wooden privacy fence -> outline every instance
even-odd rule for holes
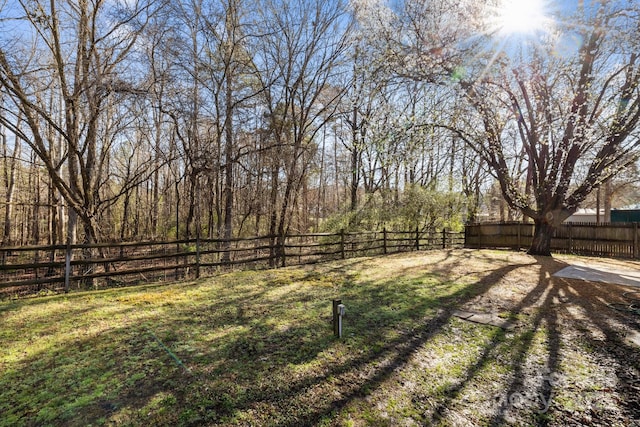
[[[464,247],[464,234],[447,231],[422,232],[418,230],[408,232],[383,230],[378,232],[350,233],[346,232],[306,234],[288,236],[280,244],[274,236],[239,238],[230,240],[210,239],[196,239],[160,242],[105,243],[90,245],[6,247],[0,248],[0,293],[8,294],[36,292],[42,290],[66,290],[83,287],[94,288],[119,286],[154,281],[196,278],[237,266],[245,266],[255,269],[318,262],[364,255],[385,254],[406,251]]]
[[[568,253],[584,255],[639,259],[639,236],[638,223],[614,223],[610,224],[576,223],[567,223],[557,228],[551,240],[551,251],[557,253]],[[534,232],[534,224],[530,223],[491,223],[468,225],[465,229],[465,247],[472,248],[528,248],[531,244]]]

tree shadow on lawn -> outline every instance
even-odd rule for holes
[[[553,306],[560,297],[559,289],[554,283],[552,277],[555,272],[566,266],[564,263],[553,260],[547,257],[535,257],[540,265],[538,284],[523,298],[519,304],[511,309],[511,315],[520,314],[533,307],[537,307],[532,318],[527,322],[523,332],[517,340],[511,354],[511,381],[502,401],[489,425],[501,425],[505,423],[509,411],[518,408],[514,407],[522,399],[534,404],[534,410],[537,414],[537,425],[547,425],[549,420],[546,415],[553,398],[554,389],[557,385],[560,368],[560,351],[561,339],[557,314]],[[533,346],[533,341],[536,334],[542,328],[546,328],[546,359],[544,367],[540,372],[526,372],[526,359]],[[537,389],[529,389],[524,379],[533,376],[538,376]]]
[[[638,331],[638,318],[612,310],[607,304],[620,301],[609,285],[577,281],[553,277],[554,272],[566,267],[565,263],[545,257],[536,257],[540,266],[538,285],[534,288],[515,306],[509,309],[512,316],[527,312],[532,314],[516,331],[517,339],[509,340],[503,331],[496,329],[491,341],[474,364],[467,369],[464,379],[448,390],[448,396],[433,412],[430,422],[434,423],[441,420],[444,410],[491,360],[494,348],[509,345],[511,379],[505,388],[500,404],[488,424],[496,426],[513,423],[522,423],[522,417],[518,419],[518,412],[528,408],[533,415],[524,423],[540,425],[593,422],[609,424],[624,425],[640,419],[638,376],[640,354],[626,343],[620,329],[612,326],[612,319],[619,325],[631,325]],[[573,388],[570,377],[565,377],[563,365],[572,361],[563,360],[562,346],[575,345],[575,338],[564,334],[577,327],[582,331],[583,338],[596,348],[598,361],[614,358],[618,386],[616,390],[623,398],[621,413],[609,412],[604,408],[570,408],[567,413],[561,403],[555,405],[554,398],[561,387]],[[545,360],[538,372],[532,370],[527,362],[530,352],[534,351],[534,338],[538,332],[544,332]],[[565,319],[573,317],[568,310],[571,304],[578,305],[587,316],[583,321],[574,317],[569,323]],[[592,330],[594,326],[604,333],[605,340],[593,340]],[[571,419],[572,412],[577,413],[578,419]],[[579,405],[584,402],[573,402]]]
[[[431,274],[450,282],[459,280],[470,277],[478,276],[482,277],[496,270],[496,264],[501,267],[515,264],[510,258],[513,256],[518,257],[523,255],[522,253],[509,251],[481,251],[474,249],[447,249],[440,251],[432,251],[424,253],[412,253],[419,257],[426,257]],[[470,268],[473,264],[478,262],[478,260],[485,261],[483,265],[483,269],[475,270]],[[411,274],[414,267],[403,270],[401,275],[405,273]],[[455,276],[452,276],[452,271],[463,270]],[[499,253],[501,257],[496,257],[492,252]],[[521,259],[515,262],[516,264],[524,262]]]
[[[347,277],[342,284],[318,287],[304,302],[294,284],[267,284],[258,292],[243,292],[221,299],[215,293],[188,304],[176,303],[162,306],[94,336],[73,339],[33,354],[2,374],[2,384],[22,384],[3,396],[3,409],[14,425],[82,425],[108,419],[141,424],[151,423],[192,425],[221,422],[237,422],[246,415],[254,422],[275,425],[310,425],[322,418],[329,418],[355,397],[364,396],[376,388],[397,369],[405,365],[413,353],[438,332],[449,320],[454,307],[489,289],[506,274],[521,266],[504,266],[476,283],[459,286],[435,296],[411,294],[421,279],[432,280],[430,272],[399,285],[395,279],[378,282],[354,281],[355,277]],[[337,285],[348,306],[346,333],[353,334],[337,342],[331,335],[331,326],[326,317]],[[302,280],[316,274],[312,272],[293,279]],[[349,268],[338,268],[335,273],[348,272]]]
[[[640,350],[625,340],[626,333],[629,329],[636,332],[640,331],[640,317],[636,314],[615,309],[615,305],[624,303],[623,292],[633,289],[610,284],[590,282],[574,279],[554,278],[557,288],[565,295],[569,296],[571,303],[577,306],[585,316],[581,318],[568,310],[564,308],[565,315],[571,319],[583,341],[603,365],[608,368],[612,368],[616,377],[615,391],[622,399],[621,403],[622,415],[635,424],[640,423]],[[600,405],[594,412],[605,415],[608,410],[604,405]],[[605,388],[603,395],[609,394]],[[604,339],[596,336],[601,335]]]
[[[509,353],[511,378],[507,385],[499,405],[487,425],[500,425],[523,422],[522,410],[529,410],[530,414],[524,417],[524,423],[539,425],[574,423],[592,422],[623,425],[640,419],[640,398],[638,394],[640,354],[626,343],[620,329],[612,327],[612,318],[619,325],[632,325],[638,331],[638,319],[611,309],[606,304],[619,301],[608,285],[576,281],[552,277],[554,273],[567,265],[562,262],[543,257],[537,257],[540,267],[538,284],[515,306],[509,309],[512,316],[527,312],[533,314],[516,331],[516,339],[508,339],[504,331],[496,329],[489,344],[485,348],[474,364],[467,369],[462,380],[447,390],[447,397],[433,411],[429,423],[436,423],[441,420],[444,412],[464,388],[482,371],[495,355],[493,350],[501,346],[511,346],[510,350],[501,350]],[[583,333],[583,338],[596,348],[599,360],[614,358],[617,381],[617,391],[624,399],[621,414],[608,412],[603,408],[572,408],[567,414],[561,405],[555,405],[553,401],[559,387],[572,387],[571,378],[564,375],[562,345],[575,345],[575,338],[565,335],[568,328],[574,329],[577,325]],[[544,333],[545,358],[544,365],[533,371],[527,362],[530,352],[534,351],[534,338],[539,331]],[[574,318],[570,324],[563,320],[570,316],[566,303],[578,305],[587,316],[585,321]],[[606,340],[593,340],[592,330],[594,326],[604,333]],[[578,419],[571,419],[572,412],[577,412]]]
[[[532,346],[532,342],[536,332],[544,321],[548,330],[548,358],[545,371],[550,374],[556,372],[558,367],[559,344],[557,322],[553,314],[549,315],[546,310],[554,296],[553,292],[548,292],[550,282],[548,271],[542,267],[539,282],[515,307],[510,309],[512,317],[542,301],[542,306],[525,331],[518,331],[516,339],[511,339],[503,329],[491,326],[483,326],[493,329],[489,340],[475,360],[454,384],[443,390],[444,398],[427,413],[423,421],[429,424],[442,422],[447,410],[467,385],[471,383],[495,358],[498,353],[503,352],[509,354],[507,358],[511,363],[510,369],[512,380],[492,418],[488,425],[501,425],[505,423],[505,416],[514,402],[513,396],[521,396],[531,401],[531,390],[523,390],[523,381],[526,358]],[[504,276],[518,268],[529,266],[523,264],[515,266],[506,265],[478,282],[483,287],[469,297],[458,301],[458,306],[464,305],[467,301],[485,293]],[[540,389],[534,398],[540,398],[542,403],[549,402],[552,392],[553,380],[541,382]],[[447,323],[448,319],[443,319],[439,322],[439,328]],[[419,342],[415,349],[423,345],[426,341]],[[452,312],[448,312],[445,317],[450,317]]]
[[[540,256],[537,260],[540,265],[538,283],[509,312],[515,317],[525,312],[529,317],[516,332],[516,336],[512,338],[501,330],[495,327],[490,340],[476,359],[466,370],[459,381],[445,390],[445,397],[430,412],[423,421],[429,423],[436,423],[443,420],[444,414],[460,393],[494,358],[499,351],[507,354],[509,377],[500,401],[487,425],[499,425],[516,422],[540,425],[562,422],[566,415],[553,401],[558,386],[563,386],[562,359],[561,348],[565,324],[559,321],[559,311],[564,309],[563,302],[573,291],[567,288],[566,281],[551,276],[567,264]],[[403,368],[415,353],[440,331],[450,318],[452,310],[443,310],[422,327],[413,331],[413,336],[404,342],[405,335],[396,341],[391,341],[381,351],[372,353],[355,361],[353,369],[360,369],[373,361],[384,361],[379,369],[363,383],[354,387],[340,398],[332,401],[332,405],[327,411],[317,411],[306,415],[305,421],[310,424],[316,420],[325,418],[347,406],[351,400],[365,396],[372,390],[383,384],[394,372]],[[606,335],[608,345],[601,349],[603,357],[609,355],[613,346],[613,354],[617,359],[618,392],[625,397],[624,415],[627,420],[638,420],[638,409],[637,382],[638,353],[622,342],[622,338],[599,313],[610,309],[593,301],[610,301],[612,297],[609,289],[602,287],[602,292],[594,298],[580,298],[577,302]],[[486,292],[511,270],[518,268],[505,266],[477,283],[480,287],[471,294],[455,299],[460,306],[472,298]],[[543,335],[543,364],[532,367],[528,359],[535,350],[538,335]],[[593,416],[605,422],[621,421],[619,416],[600,412]],[[349,365],[328,372],[330,376],[344,375],[349,369]],[[626,318],[625,322],[637,324],[635,319]],[[295,425],[299,420],[284,425]],[[613,313],[618,317],[624,316],[619,313]],[[439,299],[438,304],[446,302]],[[631,369],[626,365],[631,362]]]
[[[70,391],[57,400],[68,405],[60,410],[50,409],[49,419],[25,402],[17,408],[25,414],[16,425],[46,424],[43,420],[59,425],[84,425],[101,419],[118,420],[135,425],[152,423],[188,425],[246,423],[287,426],[313,425],[322,420],[330,422],[354,400],[370,395],[401,369],[450,322],[455,309],[485,293],[507,275],[530,264],[503,265],[472,284],[455,286],[436,295],[415,293],[421,282],[430,283],[434,273],[404,270],[412,280],[359,281],[350,270],[365,261],[348,262],[342,266],[307,270],[288,281],[268,280],[259,291],[239,292],[221,299],[214,288],[189,304],[175,303],[138,321],[87,339],[70,342],[54,354],[35,354],[23,366],[38,363],[55,368],[66,362],[54,360],[57,355],[75,354],[66,361],[68,369],[48,373]],[[489,423],[496,425],[508,422],[510,414],[518,410],[511,396],[526,396],[531,403],[525,410],[535,413],[552,400],[557,382],[548,374],[560,373],[560,331],[556,300],[577,291],[565,281],[550,276],[564,264],[540,259],[539,283],[510,311],[514,317],[527,310],[534,313],[512,337],[495,327],[485,347],[423,421],[438,423],[462,391],[492,361],[498,350],[508,353],[510,375],[503,401],[495,406]],[[337,342],[331,335],[330,301],[338,290],[348,308],[345,323],[346,338]],[[537,332],[546,328],[544,372],[532,374],[525,365]],[[5,384],[22,381],[35,387],[48,387],[33,377],[43,371],[31,373],[17,370],[2,375]],[[616,334],[603,319],[593,321],[614,338]],[[537,425],[545,425],[549,418],[542,412],[533,416]],[[296,282],[318,281],[308,293]],[[322,284],[324,276],[336,281],[343,274],[342,283]],[[588,313],[597,308],[590,303],[580,302]],[[638,414],[630,399],[627,414]],[[50,407],[57,401],[40,398]]]
[[[515,337],[509,336],[507,331],[494,326],[477,326],[492,329],[488,341],[477,356],[474,363],[470,364],[456,382],[442,391],[444,397],[425,414],[424,422],[431,424],[442,422],[448,410],[466,387],[472,383],[501,353],[508,355],[502,360],[509,360],[510,383],[503,389],[493,416],[486,425],[504,425],[509,411],[513,409],[513,404],[529,403],[527,410],[534,412],[540,409],[544,410],[552,395],[553,377],[545,374],[557,372],[559,359],[559,341],[556,317],[547,313],[547,309],[554,296],[549,290],[550,281],[547,269],[541,268],[539,283],[515,306],[510,308],[511,318],[508,322],[513,322],[516,315],[535,305],[543,305],[526,328],[517,328]],[[545,368],[539,374],[544,374],[543,379],[549,379],[539,384],[539,390],[527,390],[523,380],[530,374],[525,371],[526,359],[532,347],[534,336],[544,321],[548,330],[548,357]],[[543,408],[535,407],[539,403],[543,404]],[[487,396],[487,400],[491,400],[492,396]],[[478,292],[474,297],[479,295],[484,292]],[[496,277],[496,282],[501,278]]]
[[[463,287],[448,295],[433,299],[425,298],[413,307],[405,310],[400,317],[425,323],[409,326],[410,330],[399,330],[391,340],[386,337],[397,319],[392,310],[383,310],[393,299],[393,293],[382,289],[393,289],[394,281],[388,281],[372,292],[370,283],[360,285],[367,293],[349,296],[351,311],[358,313],[360,317],[357,329],[364,336],[347,338],[345,346],[352,350],[363,348],[356,356],[331,366],[326,366],[315,375],[308,375],[291,381],[283,387],[271,386],[256,394],[255,390],[234,405],[236,411],[275,406],[288,414],[284,419],[271,418],[270,425],[292,426],[309,425],[331,418],[354,399],[366,396],[381,385],[396,371],[403,368],[416,352],[448,323],[456,306],[463,303],[488,290],[504,276],[522,265],[512,265],[499,268],[478,282]],[[323,340],[317,341],[314,353],[318,354],[330,344]],[[371,347],[366,343],[377,343]],[[272,412],[271,417],[278,415]],[[430,278],[430,273],[424,277]]]

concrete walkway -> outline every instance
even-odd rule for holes
[[[557,277],[597,282],[636,287],[640,287],[640,271],[633,270],[611,269],[606,267],[600,266],[572,265],[564,268],[553,275]]]

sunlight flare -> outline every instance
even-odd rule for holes
[[[507,35],[519,33],[531,33],[542,30],[547,26],[548,17],[545,14],[545,8],[543,0],[502,0],[500,6],[497,10],[496,22],[496,26],[499,32],[503,35]]]

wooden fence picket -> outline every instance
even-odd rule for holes
[[[566,223],[557,228],[551,242],[551,252],[556,253],[570,253],[584,255],[637,259],[639,255],[638,238],[638,223],[616,223],[599,225],[587,223]],[[520,248],[530,246],[533,237],[534,223],[480,223],[466,226],[465,235],[465,248]]]

